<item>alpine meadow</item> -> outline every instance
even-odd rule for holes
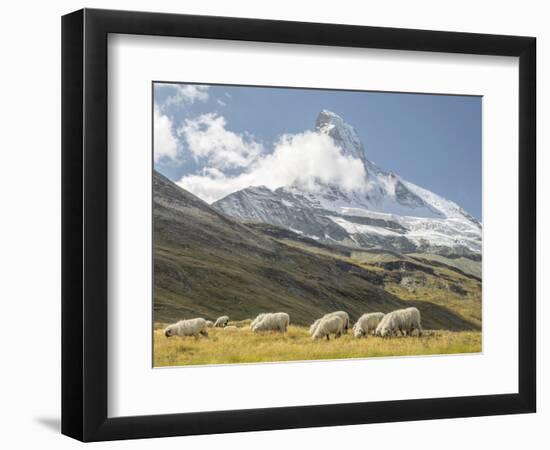
[[[153,169],[152,173],[153,255],[153,363],[154,367],[214,364],[233,364],[354,358],[480,353],[482,348],[481,106],[480,97],[155,82],[153,92]]]

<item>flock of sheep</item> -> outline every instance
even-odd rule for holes
[[[354,337],[358,338],[372,334],[383,337],[390,337],[400,334],[406,336],[417,331],[420,336],[422,332],[420,312],[415,306],[403,309],[396,310],[386,314],[380,312],[368,313],[362,315],[352,328]],[[221,316],[214,322],[200,318],[182,320],[165,328],[164,333],[166,337],[176,336],[193,336],[197,338],[201,335],[208,338],[208,328],[215,327],[223,328],[227,331],[237,330],[237,327],[228,325],[229,321],[229,316]],[[350,327],[350,319],[348,313],[341,311],[337,311],[325,315],[314,322],[310,327],[309,332],[313,340],[325,338],[329,340],[331,334],[337,338],[346,333]],[[249,326],[253,332],[261,332],[268,331],[286,333],[291,319],[288,313],[281,312],[275,313],[263,313],[258,315]]]

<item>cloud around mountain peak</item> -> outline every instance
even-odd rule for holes
[[[363,151],[360,142],[351,142],[357,146],[357,151],[347,152],[331,134],[317,127],[315,131],[308,130],[301,133],[281,135],[273,145],[272,149],[268,150],[250,134],[234,132],[228,129],[225,117],[214,114],[207,114],[192,120],[187,120],[178,131],[178,135],[185,140],[191,154],[203,167],[199,173],[184,176],[178,181],[179,185],[210,203],[238,190],[252,186],[264,185],[272,190],[283,186],[294,186],[306,191],[315,192],[324,184],[334,184],[346,191],[360,191],[365,188],[367,175],[363,159],[359,157],[358,151]],[[331,133],[338,138],[343,133],[347,139],[353,141],[355,135],[350,136],[348,127],[338,134]],[[327,115],[328,111],[324,111],[319,115]]]

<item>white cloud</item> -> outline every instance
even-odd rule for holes
[[[238,190],[252,186],[264,185],[273,190],[279,187],[294,185],[306,190],[316,191],[321,183],[337,184],[345,190],[363,190],[366,184],[366,173],[362,162],[358,159],[345,155],[328,135],[307,131],[299,134],[282,136],[276,144],[272,153],[259,155],[239,174],[234,175],[225,173],[218,167],[210,165],[203,169],[201,173],[182,177],[177,184],[210,203]],[[218,117],[217,126],[229,133],[224,127],[226,122]],[[206,153],[207,147],[198,146]]]
[[[178,141],[172,130],[172,122],[168,116],[162,114],[159,110],[158,106],[155,103],[154,110],[154,161],[157,162],[162,159],[176,159],[178,155]]]
[[[217,100],[216,100],[219,105],[223,107],[224,107],[228,104],[227,103],[223,101],[224,100],[218,98]]]
[[[183,124],[178,130],[178,135],[186,140],[189,150],[196,161],[203,160],[207,166],[222,169],[248,167],[259,156],[263,149],[261,143],[256,142],[253,137],[247,134],[238,134],[226,129],[226,122],[223,116],[212,113],[202,115],[195,119],[186,119]]]
[[[172,89],[174,93],[163,102],[162,107],[164,109],[169,106],[175,105],[182,106],[188,104],[192,104],[196,102],[206,102],[209,98],[209,94],[208,92],[209,86],[184,84],[158,84],[158,88],[168,88]]]

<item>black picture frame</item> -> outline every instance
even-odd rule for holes
[[[342,425],[536,412],[536,39],[531,37],[462,33],[234,18],[84,9],[62,17],[62,433],[83,441],[92,441]],[[518,392],[494,395],[273,408],[108,418],[107,413],[108,388],[107,371],[107,316],[107,213],[107,36],[111,33],[351,47],[510,56],[519,57],[519,285],[519,381]]]

